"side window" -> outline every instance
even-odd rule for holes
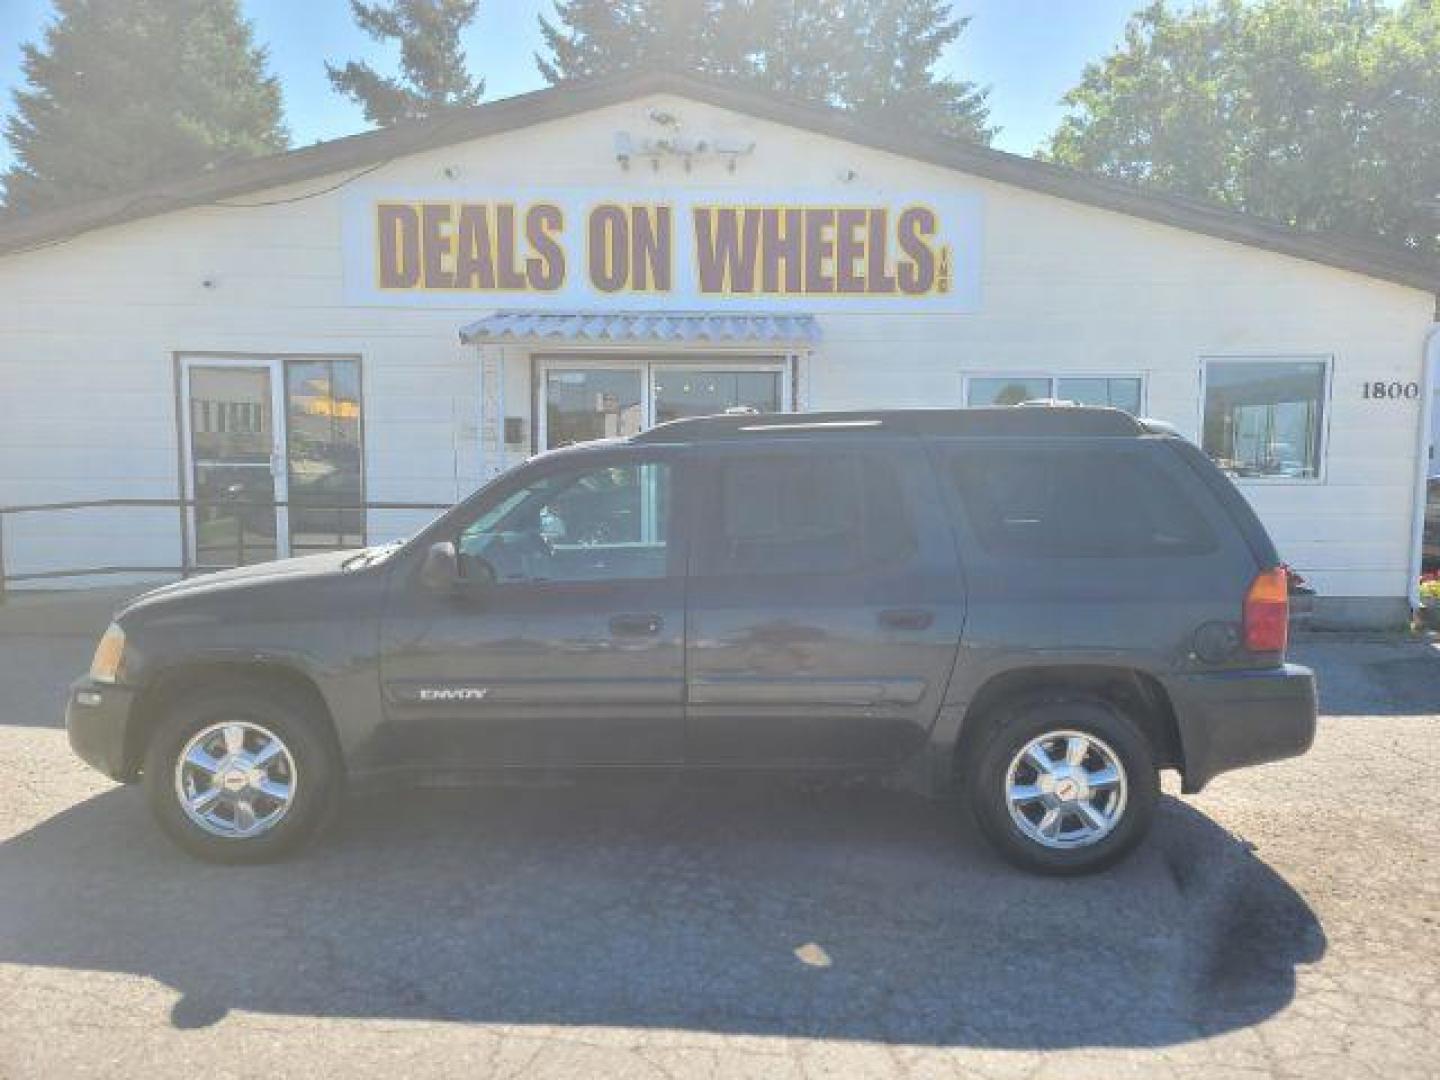
[[[1133,452],[1088,448],[1082,449],[961,450],[951,460],[951,479],[983,547],[992,554],[1016,557],[1066,558],[1178,557],[1206,554],[1216,549],[1216,537],[1201,513],[1155,463]]]
[[[584,581],[665,577],[667,572],[671,470],[669,464],[632,462],[550,474],[492,504],[460,532],[457,545],[463,576],[480,579],[492,577],[499,583]]]
[[[1324,360],[1272,361],[1206,359],[1203,449],[1220,467],[1235,478],[1264,477],[1288,479],[1314,479],[1320,477],[1325,405],[1326,364]]]
[[[970,407],[1014,406],[1030,401],[1053,399],[1078,405],[1119,408],[1134,415],[1140,415],[1144,380],[1139,376],[1034,376],[972,377],[967,382],[966,404]]]
[[[913,557],[918,546],[912,515],[906,502],[900,476],[892,463],[877,454],[808,454],[747,456],[723,462],[719,470],[717,526],[702,542],[702,567],[711,574],[778,575],[845,573],[879,565],[904,563]]]

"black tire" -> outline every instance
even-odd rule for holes
[[[1106,701],[1091,698],[1059,699],[1051,697],[1017,702],[996,713],[982,742],[962,765],[962,776],[971,810],[986,837],[1006,860],[1025,870],[1059,876],[1093,873],[1111,866],[1128,854],[1149,832],[1159,794],[1159,781],[1153,748],[1146,736],[1130,718]],[[1111,831],[1086,846],[1050,848],[1025,833],[1012,817],[1006,794],[1007,775],[1012,763],[1025,747],[1048,732],[1075,731],[1100,740],[1118,758],[1125,777],[1125,805]]]
[[[245,682],[226,682],[189,691],[172,703],[151,734],[144,761],[144,785],[151,812],[164,833],[183,850],[202,860],[233,865],[274,861],[298,849],[330,821],[342,795],[343,771],[339,751],[324,717],[306,697],[285,687]],[[269,830],[248,838],[212,834],[191,819],[181,804],[176,782],[176,762],[192,738],[207,727],[226,721],[241,721],[259,725],[279,738],[293,760],[296,777],[291,804]]]

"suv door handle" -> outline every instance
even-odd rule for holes
[[[612,633],[630,635],[654,635],[663,627],[663,619],[658,613],[640,613],[638,614],[622,614],[614,616],[608,621]]]
[[[920,609],[890,609],[880,612],[877,617],[879,622],[884,626],[896,629],[921,630],[929,628],[934,623],[934,615],[931,611]]]

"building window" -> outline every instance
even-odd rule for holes
[[[1204,382],[1203,450],[1222,468],[1236,478],[1316,479],[1320,477],[1327,373],[1325,360],[1210,360],[1205,361]]]
[[[546,407],[546,427],[549,448],[597,439],[637,434],[643,427],[643,376],[640,370],[588,368],[565,369],[551,368],[545,375]]]
[[[782,356],[756,356],[737,359],[680,355],[537,356],[536,379],[540,449],[552,449],[581,441],[634,434],[663,421],[722,413],[738,407],[764,413],[790,410],[789,360]]]
[[[655,423],[722,412],[727,409],[744,408],[766,413],[783,411],[782,370],[715,370],[678,367],[652,369]]]
[[[966,403],[969,407],[1017,405],[1028,401],[1057,400],[1088,406],[1115,407],[1137,416],[1142,411],[1143,379],[1135,375],[1105,375],[1065,376],[1043,375],[973,376],[967,382]]]

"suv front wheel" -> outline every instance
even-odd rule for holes
[[[144,782],[151,811],[165,833],[190,854],[212,862],[249,863],[273,860],[299,847],[328,819],[340,794],[341,772],[333,740],[327,738],[323,720],[303,697],[280,686],[221,684],[191,692],[175,702],[160,721],[150,741],[144,763]]]
[[[984,833],[1006,859],[1025,869],[1059,876],[1093,872],[1114,864],[1142,840],[1150,826],[1159,792],[1158,774],[1149,740],[1128,717],[1107,702],[1096,699],[1046,699],[1017,703],[999,715],[979,749],[963,766],[970,805]]]

